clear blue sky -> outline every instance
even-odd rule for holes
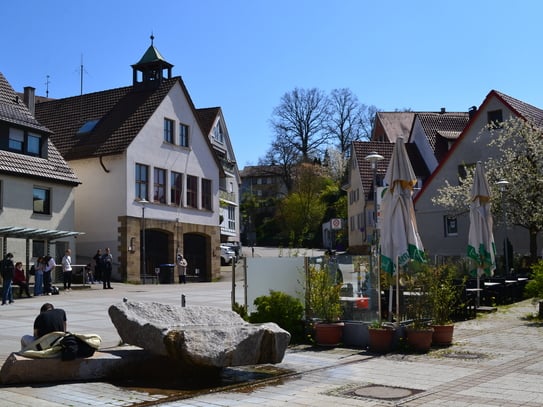
[[[336,88],[350,88],[365,105],[374,105],[384,111],[407,108],[417,111],[437,111],[443,106],[449,111],[466,111],[471,105],[479,106],[490,90],[495,89],[543,109],[542,73],[543,2],[538,0],[514,1],[496,0],[414,1],[322,0],[103,0],[85,1],[63,0],[2,1],[0,32],[2,43],[0,70],[17,91],[32,85],[39,95],[45,95],[46,75],[50,76],[49,97],[60,98],[79,94],[81,56],[84,64],[83,91],[87,93],[130,85],[132,80],[131,64],[136,63],[150,44],[149,34],[154,33],[156,47],[173,66],[173,75],[182,76],[197,108],[222,106],[239,167],[256,164],[268,148],[272,137],[269,120],[282,95],[296,88],[318,88],[326,92]]]

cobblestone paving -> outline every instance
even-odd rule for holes
[[[523,318],[536,310],[528,300],[472,320],[455,324],[454,346],[433,350],[426,355],[408,354],[392,354],[378,357],[357,349],[338,348],[326,350],[310,348],[293,348],[288,351],[283,362],[275,367],[284,374],[271,380],[258,381],[246,386],[235,385],[190,396],[152,389],[135,389],[99,382],[0,387],[1,406],[159,406],[335,406],[433,406],[448,407],[523,406],[534,407],[543,405],[543,387],[541,381],[543,370],[543,335],[541,326]],[[108,345],[115,345],[115,336],[110,336],[111,325],[92,312],[99,304],[113,299],[96,298],[80,295],[78,301],[65,297],[56,301],[69,311],[69,317],[80,319],[88,312],[87,320],[79,322],[81,326],[93,326],[104,336]],[[4,360],[21,332],[21,321],[8,318],[10,313],[0,313],[0,332],[11,332],[1,337],[0,352]],[[162,301],[174,303],[179,300],[179,291],[171,288],[147,287],[144,295],[150,298],[160,295]],[[218,284],[206,286],[187,287],[188,297],[209,301],[210,289],[217,291]],[[32,313],[9,309],[13,315],[21,315],[25,325],[31,324],[35,309],[40,305],[36,301],[31,307]],[[133,287],[117,286],[115,296],[138,295]],[[228,284],[224,295],[224,306],[228,306]]]

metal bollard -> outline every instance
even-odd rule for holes
[[[186,299],[184,294],[182,294],[181,297],[181,307],[185,307],[186,303]]]

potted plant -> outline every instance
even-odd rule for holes
[[[439,266],[428,270],[429,276],[428,297],[431,310],[433,332],[432,343],[439,346],[447,346],[452,343],[454,330],[454,325],[451,317],[459,301],[460,290],[454,285],[455,269],[450,265]]]
[[[369,351],[376,353],[389,353],[393,347],[393,343],[395,332],[394,325],[386,323],[382,323],[378,321],[373,321],[368,328],[369,338]]]
[[[406,342],[409,348],[417,352],[426,352],[430,349],[432,342],[432,338],[434,329],[429,325],[431,318],[431,305],[429,291],[431,283],[432,275],[430,267],[425,263],[411,262],[409,267],[410,269],[405,278],[406,294],[408,294],[406,300],[406,317],[410,321],[406,328]]]
[[[315,321],[315,340],[318,345],[331,346],[336,346],[341,342],[343,325],[339,320],[342,314],[342,309],[340,299],[340,295],[341,283],[338,283],[330,271],[328,265],[307,265],[306,286],[306,314]]]

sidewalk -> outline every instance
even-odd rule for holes
[[[224,406],[444,406],[543,406],[543,388],[540,383],[543,372],[543,333],[540,327],[521,319],[535,310],[528,300],[476,319],[456,324],[454,345],[450,348],[435,350],[426,355],[410,355],[394,354],[378,357],[357,349],[338,348],[325,350],[308,347],[290,348],[282,363],[275,366],[261,366],[254,369],[231,369],[232,372],[245,372],[245,377],[260,378],[251,385],[237,385],[190,394],[186,391],[154,388],[140,389],[116,386],[108,383],[73,383],[0,387],[0,399],[5,406]],[[184,293],[187,305],[213,305],[230,309],[231,281],[213,283],[196,283],[184,285],[138,285],[114,284],[114,290],[103,290],[99,285],[54,296],[16,300],[15,304],[0,307],[0,359],[2,363],[9,354],[19,349],[19,338],[29,331],[41,304],[47,301],[67,311],[68,329],[74,332],[92,332],[103,336],[102,348],[118,346],[119,338],[107,314],[108,306],[125,298],[141,301],[154,301],[178,305]],[[272,369],[276,375],[266,375]]]

